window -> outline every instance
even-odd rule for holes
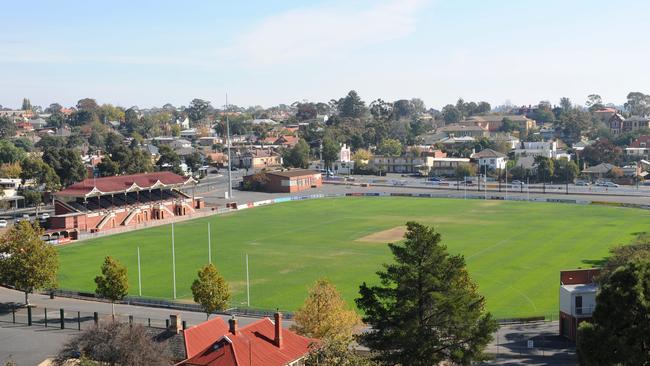
[[[575,312],[577,315],[581,315],[583,313],[582,304],[582,296],[576,296],[575,299]]]

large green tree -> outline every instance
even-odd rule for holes
[[[582,322],[578,330],[577,342],[580,365],[650,365],[650,295],[650,260],[635,260],[616,269],[610,276],[600,283],[600,288],[596,298],[596,307],[593,314],[593,322]]]
[[[48,149],[44,151],[43,157],[43,161],[51,167],[52,167],[61,180],[62,185],[67,186],[84,179],[86,175],[86,169],[77,150],[69,148],[59,148],[57,149]]]
[[[17,129],[15,124],[8,117],[2,116],[0,118],[0,138],[4,139],[14,137],[16,134]]]
[[[29,304],[28,294],[35,290],[56,287],[57,283],[58,259],[58,253],[55,248],[41,239],[43,231],[37,224],[33,226],[27,221],[21,221],[9,229],[0,239],[0,283],[8,284],[25,293],[25,303]]]
[[[340,147],[336,141],[329,137],[325,137],[322,142],[322,156],[324,163],[325,167],[331,168],[333,162],[339,159]]]
[[[200,121],[206,118],[208,113],[211,108],[210,102],[208,101],[196,98],[191,101],[190,106],[186,110],[188,116],[191,121],[196,122]]]
[[[214,312],[219,310],[221,311],[226,309],[231,296],[229,287],[227,283],[212,263],[204,266],[198,273],[198,278],[195,279],[191,287],[193,298],[196,303],[200,304],[206,314],[206,319]]]
[[[554,175],[554,160],[546,157],[540,156],[536,156],[534,160],[535,164],[535,168],[537,175],[537,179],[541,182],[550,182]]]
[[[383,139],[377,148],[377,154],[381,155],[392,156],[398,156],[402,155],[403,151],[403,147],[400,141],[395,139]]]
[[[0,139],[0,164],[11,163],[18,162],[24,158],[25,154],[23,150],[16,147],[12,142],[8,140]]]
[[[123,299],[128,293],[128,281],[127,268],[118,261],[110,256],[106,256],[101,268],[102,274],[95,277],[96,288],[95,293],[102,297],[111,300],[112,308],[112,317],[115,318],[115,302]]]
[[[580,172],[578,167],[576,163],[565,158],[559,159],[554,161],[553,181],[557,182],[572,183],[576,179]]]
[[[21,170],[20,177],[23,181],[23,182],[29,179],[33,179],[38,185],[43,185],[43,188],[47,191],[53,191],[60,188],[60,180],[54,169],[47,164],[39,157],[31,155],[20,161]]]
[[[485,300],[478,292],[477,286],[471,279],[467,271],[464,258],[460,255],[450,255],[445,246],[440,243],[442,237],[434,229],[414,222],[408,222],[404,244],[388,244],[396,262],[385,265],[385,270],[377,272],[380,281],[378,285],[370,286],[364,282],[360,287],[360,296],[356,301],[358,307],[364,314],[363,320],[371,329],[360,336],[359,341],[373,351],[377,360],[383,363],[417,366],[438,364],[444,360],[458,364],[467,365],[483,357],[482,351],[492,338],[492,333],[498,327],[491,315],[484,310]]]
[[[629,111],[631,115],[636,116],[644,116],[650,113],[650,95],[647,95],[640,92],[630,92],[627,96],[627,101],[625,104],[625,108]]]
[[[299,139],[298,143],[293,147],[286,152],[284,159],[286,160],[284,163],[289,166],[300,168],[307,168],[309,165],[309,157],[310,151],[309,146],[304,139]]]
[[[360,97],[356,91],[352,90],[345,97],[338,100],[336,104],[340,117],[356,118],[360,118],[364,116],[367,110],[365,103]]]

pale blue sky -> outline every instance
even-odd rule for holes
[[[223,104],[226,90],[232,104],[268,106],[300,100],[323,101],[339,97],[354,88],[367,102],[380,97],[386,100],[419,97],[436,109],[461,97],[470,100],[486,100],[496,106],[508,99],[517,104],[532,104],[544,99],[555,103],[564,95],[581,104],[589,93],[599,93],[606,102],[622,103],[628,91],[650,92],[650,48],[646,35],[650,0],[609,1],[593,0],[488,0],[262,1],[30,1],[0,0],[3,15],[0,36],[0,106],[17,107],[24,96],[43,107],[54,101],[69,106],[84,97],[94,97],[101,103],[146,107],[165,104],[186,105],[193,97],[208,99],[216,106]]]

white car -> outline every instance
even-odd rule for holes
[[[40,217],[42,221],[43,220],[48,220],[46,219],[50,218],[50,215],[47,213],[42,213]]]
[[[8,224],[7,220],[0,220],[0,228],[6,228]]]

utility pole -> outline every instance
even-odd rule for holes
[[[232,166],[231,151],[231,141],[229,124],[228,111],[228,97],[226,92],[226,102],[225,109],[226,109],[225,113],[226,117],[227,133],[227,142],[228,164],[228,199],[232,199],[232,170],[233,164]]]

